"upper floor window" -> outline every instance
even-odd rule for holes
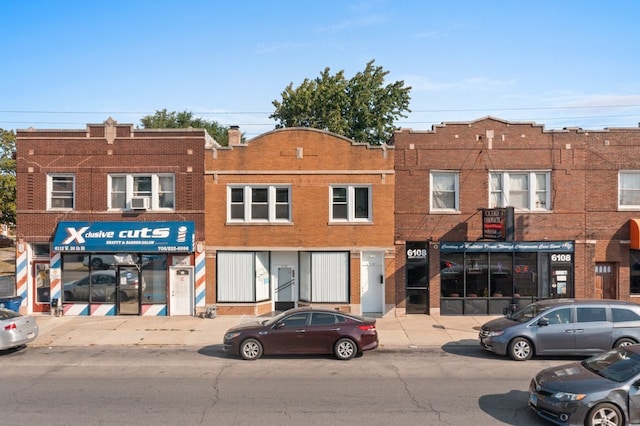
[[[451,172],[439,171],[430,173],[430,211],[459,211],[459,172]]]
[[[75,176],[67,174],[52,174],[47,176],[47,184],[48,202],[47,209],[75,209]]]
[[[502,172],[490,172],[490,197],[489,204],[491,208],[505,207],[512,206],[518,210],[541,211],[547,211],[551,209],[550,200],[550,172],[544,171],[502,171]]]
[[[640,171],[621,171],[619,174],[619,209],[640,209]]]
[[[233,185],[228,187],[228,221],[235,222],[291,222],[291,211],[290,190],[290,186],[277,186],[271,185],[265,186]]]
[[[127,210],[130,209],[145,209],[158,210],[175,209],[175,179],[173,174],[114,174],[109,176],[109,209]]]
[[[349,185],[341,186],[335,185],[330,188],[331,205],[330,214],[330,220],[337,222],[370,222],[372,219],[372,204],[371,187],[366,185]]]

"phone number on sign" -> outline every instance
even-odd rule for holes
[[[183,246],[160,246],[156,249],[158,249],[158,251],[180,252],[188,252],[190,248]]]

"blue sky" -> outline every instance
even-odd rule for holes
[[[192,111],[194,115],[226,125],[238,125],[249,139],[274,128],[276,122],[268,118],[286,85],[317,77],[328,66],[333,74],[343,69],[347,78],[364,69],[370,59],[389,72],[387,84],[401,79],[411,88],[411,114],[396,125],[424,131],[441,122],[472,121],[489,115],[511,121],[533,121],[551,129],[567,127],[598,129],[609,127],[638,127],[640,120],[640,0],[435,1],[421,0],[273,0],[269,1],[141,0],[1,0],[0,5],[0,129],[85,128],[87,123],[100,123],[111,116],[119,122],[139,125],[141,117],[165,108],[171,111]]]

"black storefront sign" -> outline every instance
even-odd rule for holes
[[[482,223],[483,239],[499,240],[504,241],[514,241],[514,234],[515,230],[514,219],[514,207],[507,207],[505,208],[482,209]]]

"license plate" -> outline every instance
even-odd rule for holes
[[[530,396],[529,401],[532,406],[537,406],[537,396],[534,394],[530,394]]]
[[[34,338],[35,334],[34,332],[31,332],[27,334],[27,338],[32,339],[30,338]]]

